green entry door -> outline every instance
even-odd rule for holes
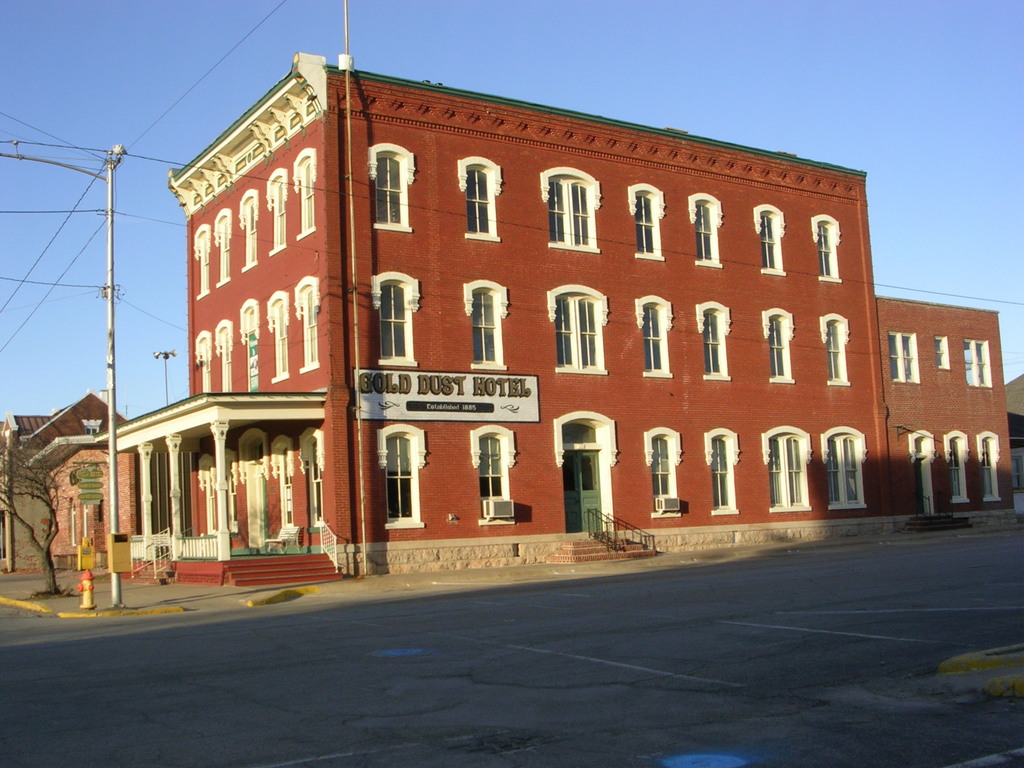
[[[586,522],[582,511],[590,509],[601,511],[601,499],[599,475],[599,452],[590,450],[568,450],[564,452],[563,471],[563,483],[566,525],[566,532],[572,533],[584,531]]]

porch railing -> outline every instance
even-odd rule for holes
[[[321,538],[321,548],[323,553],[328,555],[334,565],[336,571],[340,571],[340,566],[337,543],[337,536],[325,521],[320,521],[319,527]]]
[[[601,542],[610,549],[620,551],[626,549],[627,545],[635,543],[640,544],[643,550],[655,550],[655,539],[654,535],[618,518],[595,509],[586,509],[584,513],[585,528],[591,538]]]
[[[157,570],[157,563],[171,560],[172,556],[170,528],[166,530],[146,536],[134,536],[130,538],[131,553],[133,564],[132,573],[138,573],[151,565],[154,575]]]
[[[216,534],[185,537],[177,538],[178,558],[184,560],[217,560],[218,556]]]

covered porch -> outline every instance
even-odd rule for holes
[[[132,556],[137,562],[212,563],[317,553],[327,555],[337,571],[340,566],[337,537],[323,517],[321,485],[325,444],[323,430],[325,392],[305,393],[204,393],[121,424],[118,433],[118,451],[137,453],[138,527],[132,541]]]

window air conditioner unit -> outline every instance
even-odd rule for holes
[[[656,512],[678,512],[680,509],[680,499],[673,497],[659,496],[655,498]]]
[[[509,519],[514,518],[514,502],[511,500],[495,499],[485,499],[483,502],[483,514],[486,519]]]

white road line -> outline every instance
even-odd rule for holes
[[[661,670],[604,659],[533,647],[514,644],[504,643],[457,635],[443,635],[451,638],[485,645],[489,645],[521,651],[554,656],[636,671],[657,676],[711,684],[742,689],[742,684],[707,678],[669,672]]]
[[[288,768],[292,766],[308,765],[319,762],[341,758],[373,755],[400,750],[416,748],[421,749],[423,744],[401,744],[374,750],[354,750],[323,755],[316,755],[277,763],[252,765],[247,768]]]
[[[875,614],[925,613],[948,612],[977,612],[981,611],[1010,612],[1024,610],[1024,606],[1007,606],[1005,607],[978,607],[956,608],[914,608],[892,609],[866,609],[844,610],[812,611],[776,611],[775,615],[852,615]]]
[[[848,632],[814,629],[799,627],[727,621],[722,621],[718,623],[741,626],[792,631],[821,634],[834,635],[902,642],[909,642],[929,644],[947,644],[943,642],[917,639]]]
[[[1003,765],[1013,760],[1018,757],[1024,757],[1024,747],[1020,748],[982,757],[972,760],[944,766],[944,768],[985,768],[989,766],[994,766]]]

